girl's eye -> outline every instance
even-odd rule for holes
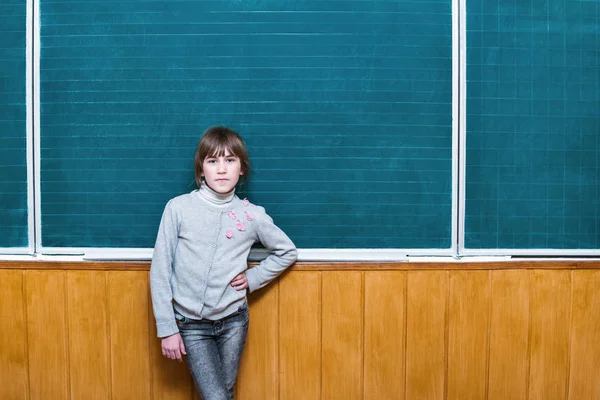
[[[228,158],[227,161],[228,162],[230,163],[235,162],[235,158]]]
[[[216,163],[216,160],[215,159],[210,159],[206,161],[210,164],[212,164]]]

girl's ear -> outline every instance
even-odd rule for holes
[[[240,171],[240,176],[244,175],[244,171]]]

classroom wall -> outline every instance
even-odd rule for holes
[[[311,263],[300,263],[264,290],[250,296],[251,325],[238,384],[237,399],[541,399],[600,400],[600,262],[559,262],[465,263]],[[155,332],[148,287],[148,263],[98,263],[0,262],[0,381],[0,399],[196,399],[185,365],[162,358]]]

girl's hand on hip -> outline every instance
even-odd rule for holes
[[[166,358],[182,361],[182,354],[186,355],[185,347],[182,339],[179,332],[175,334],[162,339],[161,343],[162,353]]]
[[[232,280],[230,284],[237,290],[242,290],[248,288],[248,282],[245,273],[240,273]]]

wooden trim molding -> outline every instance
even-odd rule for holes
[[[600,269],[600,260],[568,260],[534,261],[522,260],[524,261],[480,262],[472,262],[466,261],[462,262],[297,262],[291,269],[297,271],[384,271],[438,270],[504,270],[508,269],[529,270],[533,269],[540,270],[559,270]],[[39,270],[69,270],[136,271],[149,271],[151,262],[97,261],[53,261],[41,260],[39,261],[0,261],[0,269]],[[251,267],[257,263],[250,263]]]

